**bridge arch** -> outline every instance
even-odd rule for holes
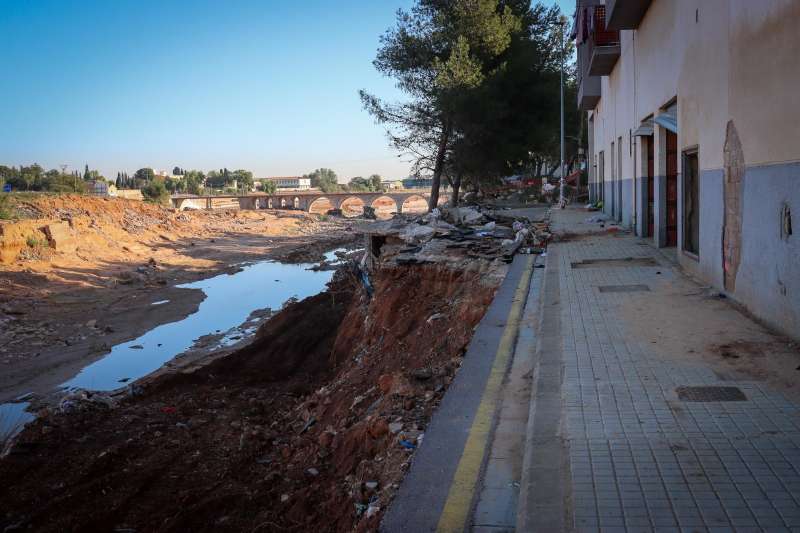
[[[404,213],[423,213],[427,211],[428,203],[427,199],[423,196],[419,194],[413,194],[404,199],[401,206],[401,211]]]
[[[400,207],[395,199],[387,195],[381,195],[372,200],[370,205],[375,211],[375,215],[380,219],[387,219],[392,217],[392,213],[396,213],[400,211]]]
[[[335,207],[334,203],[326,196],[322,196],[315,199],[309,203],[308,208],[308,213],[322,214],[326,214],[327,212]]]
[[[293,200],[293,208],[295,209],[299,209],[300,207],[300,200],[299,198],[295,196]]]
[[[281,208],[285,208],[286,206],[286,198],[282,197],[280,200],[280,206]]]
[[[343,199],[339,207],[342,211],[342,215],[349,218],[355,217],[363,214],[363,209],[366,204],[365,204],[364,200],[357,196],[348,196],[347,198]]]

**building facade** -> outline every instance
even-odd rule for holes
[[[273,181],[278,189],[297,190],[307,190],[311,188],[311,182],[310,178],[298,177],[268,177],[263,180]]]
[[[800,336],[800,236],[793,234],[792,213],[800,213],[800,62],[795,52],[800,46],[800,2],[792,0],[577,0],[574,29],[578,63],[578,107],[588,113],[590,198],[602,202],[604,212],[659,247],[674,247],[680,265],[695,277],[729,295],[767,323],[795,337]]]

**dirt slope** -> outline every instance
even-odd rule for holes
[[[252,346],[188,375],[166,376],[113,410],[89,409],[66,415],[47,415],[24,431],[15,453],[0,462],[0,528],[15,525],[40,531],[93,531],[130,528],[139,531],[374,531],[432,414],[458,367],[474,327],[488,306],[496,288],[478,267],[463,272],[430,265],[380,269],[374,278],[375,294],[369,299],[352,276],[338,274],[331,291],[291,305],[264,325]]]

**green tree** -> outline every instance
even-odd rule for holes
[[[206,178],[203,172],[195,170],[184,171],[183,178],[185,182],[185,191],[191,194],[201,194]]]
[[[170,194],[166,187],[163,179],[160,178],[151,180],[141,188],[142,196],[148,201],[160,204],[166,204],[170,198]]]
[[[134,186],[142,187],[155,179],[155,174],[152,168],[147,167],[141,168],[136,171],[133,177],[134,182]]]
[[[360,94],[364,106],[380,123],[389,126],[389,136],[392,146],[413,158],[413,171],[415,175],[431,173],[432,182],[429,210],[437,205],[442,176],[447,166],[447,157],[453,141],[459,134],[457,111],[466,94],[480,86],[489,74],[503,66],[500,57],[509,47],[514,32],[519,31],[521,20],[510,3],[521,9],[523,2],[511,0],[502,3],[498,0],[418,0],[409,12],[398,11],[397,26],[384,34],[374,66],[383,74],[396,79],[399,87],[408,97],[407,101],[393,104],[384,102],[362,90]]]
[[[327,193],[340,191],[341,187],[338,182],[338,178],[336,174],[333,170],[326,168],[321,168],[303,176],[305,178],[310,178],[312,187],[315,187]]]
[[[383,192],[384,188],[382,182],[382,178],[379,174],[374,174],[370,176],[369,180],[371,183],[371,190],[375,191],[379,191]]]
[[[210,171],[207,176],[206,181],[207,186],[213,189],[223,189],[227,183],[226,171],[222,169],[218,170],[220,171],[214,170]]]
[[[261,181],[262,185],[262,191],[268,194],[274,194],[277,190],[277,184],[272,180],[266,179]]]
[[[241,169],[233,171],[230,175],[231,175],[231,182],[236,179],[237,185],[238,190],[251,191],[253,186],[254,181],[252,172],[246,170]]]

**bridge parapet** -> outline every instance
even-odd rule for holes
[[[342,205],[350,199],[357,198],[366,206],[374,207],[377,200],[381,198],[391,199],[395,204],[397,213],[401,213],[406,202],[410,199],[415,197],[426,200],[430,197],[430,193],[426,191],[397,193],[385,192],[343,192],[331,193],[298,191],[272,194],[244,195],[188,196],[175,196],[170,199],[172,207],[179,210],[192,209],[222,209],[236,206],[240,209],[297,209],[310,212],[315,202],[326,199],[334,209],[341,209]]]

